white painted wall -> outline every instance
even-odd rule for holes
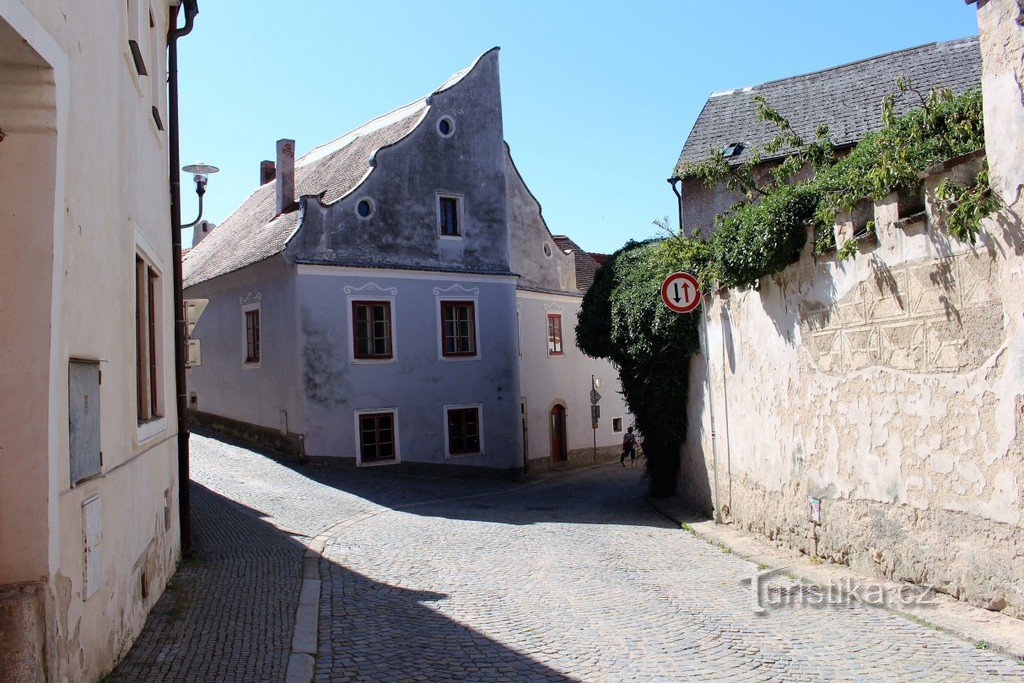
[[[151,10],[156,26],[141,38],[150,76],[139,77],[128,54],[125,3],[54,3],[41,0],[0,0],[0,127],[7,137],[0,145],[0,188],[3,206],[23,209],[2,217],[2,233],[16,240],[4,245],[0,274],[7,324],[0,336],[6,360],[0,383],[0,520],[31,514],[32,522],[0,523],[0,584],[29,580],[42,581],[50,600],[44,625],[53,646],[46,669],[55,680],[96,680],[110,669],[117,655],[126,652],[171,573],[178,553],[176,461],[172,353],[171,261],[166,133],[157,130],[150,109],[156,104],[166,126],[165,53],[169,3],[141,0],[147,30]],[[160,386],[165,421],[140,434],[136,420],[135,379],[134,260],[137,249],[145,253],[160,271]],[[100,476],[72,488],[69,481],[68,436],[68,361],[72,358],[101,361],[101,443],[104,464]],[[103,556],[98,587],[87,599],[84,593],[83,503],[100,497],[98,553]],[[28,48],[43,68],[36,78],[20,80]],[[148,571],[149,597],[142,599],[140,574]],[[28,284],[33,292],[26,297],[19,293]],[[172,506],[165,518],[165,500]]]
[[[570,460],[583,462],[592,457],[595,433],[591,426],[590,397],[592,375],[601,380],[601,417],[596,435],[598,449],[617,449],[621,447],[622,434],[632,421],[621,394],[617,369],[607,360],[588,357],[579,350],[575,342],[575,326],[582,299],[574,296],[536,293],[521,290],[517,294],[519,321],[520,374],[521,394],[526,398],[528,414],[528,456],[533,470],[546,468],[552,457],[550,426],[550,412],[555,403],[562,403],[567,409],[567,429]],[[552,313],[561,314],[564,356],[548,355],[547,315]],[[613,432],[612,422],[615,417],[622,418],[622,432]]]

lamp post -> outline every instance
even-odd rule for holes
[[[189,480],[189,437],[186,377],[185,373],[187,333],[181,262],[181,230],[198,224],[203,214],[203,200],[209,175],[220,171],[217,167],[200,162],[182,167],[183,172],[192,173],[199,205],[197,218],[190,223],[174,226],[175,292],[175,349],[176,407],[178,423],[179,510],[182,553],[187,558],[191,553],[191,538]],[[176,200],[174,215],[180,221],[180,206]]]
[[[205,194],[208,181],[208,176],[219,171],[218,167],[200,162],[184,166],[182,170],[193,175],[193,179],[196,185],[196,192],[199,204],[197,218],[190,223],[181,225],[181,229],[189,228],[194,226],[202,219],[203,211],[203,198]]]

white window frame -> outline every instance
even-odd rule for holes
[[[357,467],[370,467],[394,465],[401,462],[399,420],[398,407],[393,406],[389,407],[357,409],[353,411],[354,437]],[[367,414],[386,414],[392,414],[394,439],[394,458],[390,460],[369,462],[362,462],[362,451],[360,417]]]
[[[565,357],[566,353],[565,335],[563,323],[564,313],[560,310],[545,311],[544,323],[545,343],[546,352],[549,359],[560,359]],[[552,352],[549,325],[549,321],[552,316],[557,316],[559,320],[559,328],[561,351],[557,352]]]
[[[392,295],[371,295],[349,294],[346,299],[349,363],[353,365],[397,363],[398,358],[397,331],[397,319],[396,296]],[[390,304],[391,328],[391,358],[355,358],[355,346],[353,308],[353,302],[382,302]]]
[[[261,301],[251,303],[242,305],[240,313],[241,319],[241,340],[242,344],[241,348],[242,366],[245,369],[261,369],[265,351],[263,328],[264,317],[261,310]],[[248,345],[246,321],[246,313],[254,310],[259,312],[259,360],[255,362],[248,362]]]
[[[456,125],[453,117],[449,114],[444,114],[436,119],[434,128],[437,135],[443,139],[448,139],[454,136],[456,129]],[[450,127],[449,133],[446,134],[440,131],[440,126],[442,121],[447,121]]]
[[[466,227],[464,217],[465,213],[464,206],[465,201],[462,193],[442,191],[435,191],[435,211],[436,215],[435,230],[440,240],[463,240],[466,233]],[[459,234],[455,235],[446,235],[441,232],[442,225],[441,202],[441,198],[455,199],[457,204],[457,218]]]
[[[612,429],[613,433],[622,433],[625,431],[623,425],[623,419],[620,415],[612,418]],[[615,427],[615,422],[617,419],[619,422],[619,427],[617,430]]]
[[[477,457],[485,455],[484,430],[484,411],[482,403],[467,403],[465,404],[452,404],[443,406],[442,419],[442,430],[444,437],[445,459],[457,459]],[[458,410],[461,409],[478,409],[479,448],[477,452],[470,453],[452,454],[450,450],[450,446],[448,424],[448,414],[449,410]]]
[[[480,312],[479,298],[477,293],[466,293],[462,294],[455,293],[447,295],[437,295],[436,300],[436,338],[438,359],[447,362],[467,362],[479,361],[481,357]],[[446,355],[444,353],[443,302],[473,302],[474,313],[475,354],[458,356]]]
[[[161,14],[158,6],[149,2],[144,9],[144,23],[149,44],[148,57],[150,61],[147,65],[149,70],[151,107],[149,118],[151,129],[160,145],[163,145],[164,138],[167,134],[168,114],[164,101],[166,97],[166,69],[162,63],[161,46]],[[157,126],[157,122],[152,113],[154,108],[160,118],[161,128]],[[164,78],[158,75],[164,73]]]
[[[148,9],[149,3],[145,0],[127,0],[125,4],[124,21],[125,30],[122,34],[123,53],[125,57],[127,66],[132,76],[133,84],[139,97],[146,95],[142,80],[143,75],[139,73],[130,42],[134,42],[138,49],[140,58],[149,76],[152,70],[146,60],[150,58],[145,39],[150,36],[147,14],[144,28],[142,20],[144,9]]]
[[[155,329],[155,338],[157,378],[157,404],[154,411],[159,415],[140,423],[137,418],[138,407],[134,406],[136,430],[135,437],[135,445],[140,446],[158,437],[168,429],[166,411],[168,407],[165,365],[164,361],[166,350],[164,342],[166,331],[164,321],[164,312],[166,308],[163,283],[167,269],[162,261],[155,257],[155,250],[137,224],[131,221],[131,227],[135,238],[134,253],[131,263],[132,280],[134,286],[137,279],[136,258],[140,258],[147,267],[157,272],[158,292],[154,305]],[[138,386],[137,361],[133,372],[136,390]],[[133,295],[133,304],[137,310],[138,302]],[[133,315],[133,328],[136,325]],[[137,291],[137,287],[133,286],[133,290]]]
[[[373,198],[369,196],[361,196],[353,203],[353,212],[359,221],[367,221],[374,217],[376,210],[376,204]],[[358,210],[359,204],[365,201],[367,202],[370,208],[369,214],[365,216],[360,215]]]

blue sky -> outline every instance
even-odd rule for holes
[[[568,234],[589,251],[611,252],[626,241],[655,235],[654,219],[675,215],[675,199],[666,181],[688,133],[710,93],[812,71],[903,48],[977,34],[975,9],[959,0],[789,0],[784,2],[668,0],[635,2],[536,0],[419,2],[374,0],[202,0],[194,32],[179,43],[182,162],[202,160],[222,168],[210,181],[205,218],[219,223],[257,186],[259,161],[274,158],[276,139],[294,137],[299,155],[352,129],[368,119],[427,94],[492,46],[500,46],[505,135],[521,173],[540,202],[552,232]],[[183,177],[184,221],[195,216],[195,197],[187,176]]]

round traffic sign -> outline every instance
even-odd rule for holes
[[[678,272],[670,275],[665,279],[661,288],[661,296],[664,303],[669,310],[678,313],[685,313],[693,311],[700,304],[701,296],[698,280],[691,274],[686,272]]]

